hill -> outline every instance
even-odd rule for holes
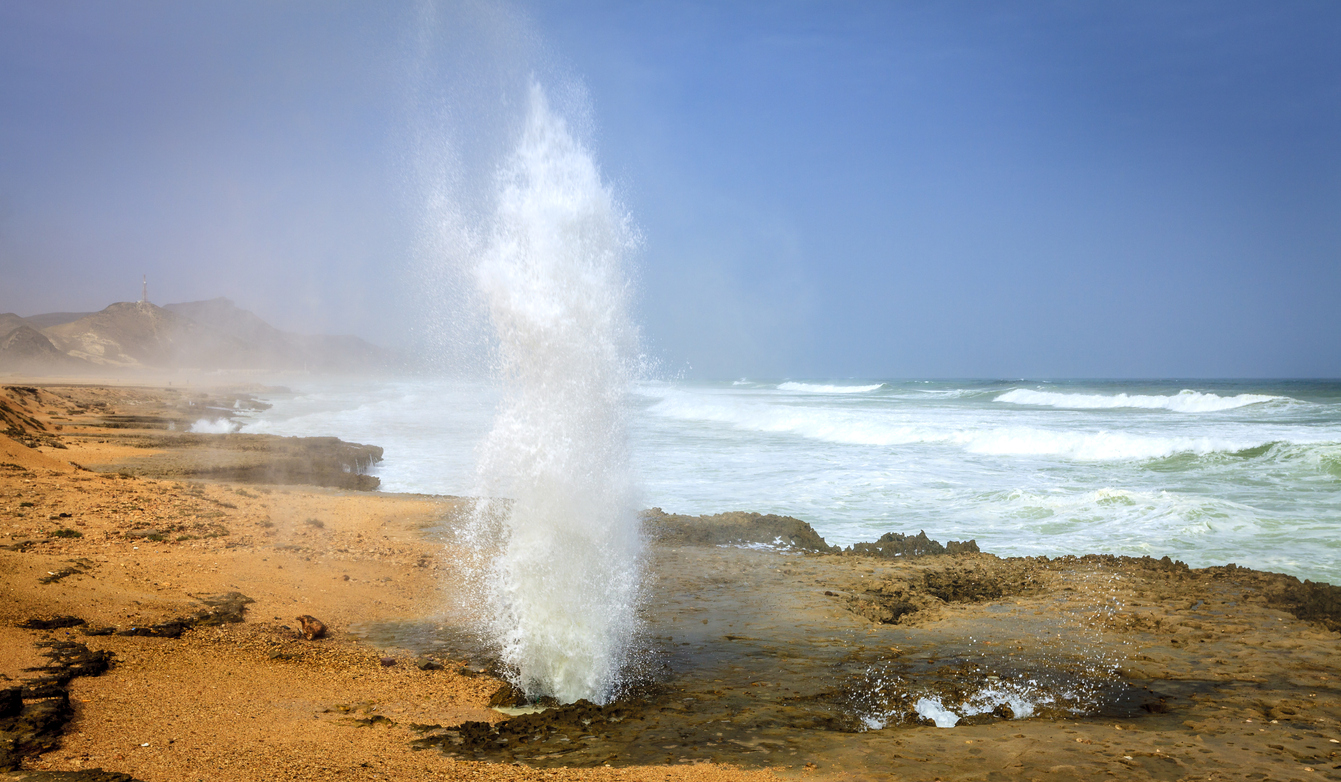
[[[78,368],[81,362],[63,353],[44,335],[32,327],[25,324],[9,330],[0,340],[0,367],[16,371],[39,372],[55,370],[62,370],[66,371]],[[0,320],[0,330],[9,325],[8,321]]]
[[[394,363],[394,355],[355,336],[306,335],[283,332],[225,298],[158,306],[148,302],[118,302],[96,313],[54,313],[23,318],[12,313],[0,314],[0,371],[92,371],[158,369],[307,371],[330,373],[356,373],[389,369]]]

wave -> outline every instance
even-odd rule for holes
[[[801,383],[788,381],[778,385],[776,390],[806,393],[827,394],[840,394],[863,393],[874,391],[882,388],[885,384],[879,383],[870,385],[852,386],[825,384],[815,384]]]
[[[1061,393],[1020,389],[1013,389],[998,396],[994,401],[1014,404],[1076,409],[1111,409],[1116,408],[1161,409],[1186,413],[1216,412],[1274,401],[1297,401],[1288,397],[1257,394],[1244,394],[1228,397],[1185,389],[1172,396],[1117,394],[1113,395]]]
[[[912,389],[912,393],[892,395],[892,398],[899,399],[921,400],[936,399],[960,399],[997,393],[993,390],[973,389],[964,389]]]
[[[945,425],[853,410],[774,405],[672,394],[648,408],[652,414],[672,419],[717,422],[742,431],[790,435],[834,444],[889,447],[922,444],[937,444],[958,447],[969,453],[994,456],[1051,457],[1080,461],[1136,461],[1162,459],[1184,454],[1200,456],[1215,454],[1238,455],[1278,443],[1291,443],[1278,436],[1209,436],[1165,435],[1110,431],[1083,431],[1025,426],[1004,426],[985,424]],[[1292,441],[1299,446],[1334,442],[1324,437],[1312,442]]]

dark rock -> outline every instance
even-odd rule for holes
[[[307,615],[302,615],[295,618],[300,624],[302,634],[305,639],[311,641],[325,636],[327,629],[323,622],[313,616]]]
[[[243,621],[243,614],[247,605],[256,601],[251,598],[236,592],[230,592],[226,594],[197,598],[209,608],[197,612],[187,619],[188,623],[193,625],[212,626],[230,623],[239,623]]]
[[[1309,581],[1300,582],[1293,577],[1281,576],[1282,584],[1279,588],[1266,590],[1270,602],[1288,611],[1299,619],[1319,624],[1333,632],[1341,632],[1341,587],[1328,584]]]
[[[380,664],[384,667],[390,667],[396,665],[397,661],[394,657],[381,657],[380,660]]]
[[[416,667],[421,670],[426,671],[440,670],[444,667],[442,664],[428,657],[421,657],[415,660]]]
[[[134,627],[114,633],[119,636],[179,638],[185,630],[192,624],[189,618],[177,618],[156,625],[141,627]]]
[[[509,682],[505,682],[491,697],[488,704],[491,707],[520,707],[525,706],[529,703],[524,691]]]
[[[39,583],[46,584],[56,583],[70,576],[86,573],[94,568],[95,564],[91,560],[81,559],[70,560],[68,565],[39,579]]]
[[[56,747],[60,736],[74,712],[69,702],[68,686],[70,681],[79,676],[98,676],[109,668],[113,658],[108,651],[92,651],[82,644],[66,641],[44,641],[37,644],[51,664],[27,670],[40,674],[24,683],[19,691],[18,711],[16,713],[13,690],[5,690],[0,699],[0,771],[10,771],[18,769],[24,757],[44,753]]]
[[[83,769],[76,771],[19,771],[10,776],[0,777],[0,781],[5,782],[140,782],[128,774],[117,772],[111,772],[100,769]]]
[[[73,714],[73,710],[69,703],[68,693],[61,691],[53,697],[42,699],[25,707],[19,715],[0,722],[0,770],[16,770],[24,757],[40,754],[54,749],[58,744],[60,733]]]
[[[926,555],[980,553],[976,541],[949,541],[944,545],[929,538],[923,530],[917,536],[907,536],[900,533],[886,533],[873,543],[857,543],[845,550],[846,554],[886,557],[913,557]]]
[[[687,516],[664,513],[660,508],[653,508],[641,514],[648,533],[660,543],[674,545],[711,545],[762,544],[797,551],[817,553],[837,553],[840,549],[828,545],[808,523],[791,517],[743,512],[734,512],[705,516]]]
[[[21,628],[35,630],[47,630],[80,626],[86,624],[85,620],[72,616],[59,616],[49,619],[40,619],[36,618],[30,619],[18,625]]]
[[[22,709],[21,687],[10,687],[12,688],[0,689],[0,719],[8,718],[18,715]]]

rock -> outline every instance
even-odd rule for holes
[[[744,512],[735,512],[693,517],[665,513],[658,507],[643,512],[642,517],[650,534],[663,544],[680,545],[710,545],[761,544],[790,550],[817,553],[837,553],[840,549],[828,545],[808,523],[791,517]]]
[[[858,543],[846,549],[844,553],[850,554],[889,557],[909,557],[944,554],[980,553],[976,541],[949,541],[944,545],[929,538],[923,530],[917,536],[909,536],[898,533],[886,533],[873,543]]]
[[[0,771],[18,770],[23,758],[47,752],[58,745],[60,736],[74,712],[69,701],[68,684],[77,676],[96,676],[106,671],[112,662],[112,654],[106,651],[92,651],[82,644],[66,641],[42,641],[37,644],[51,663],[31,670],[39,675],[24,682],[21,688],[0,690]],[[19,694],[16,708],[16,690]]]
[[[22,711],[21,687],[11,687],[13,688],[0,689],[0,719],[16,716]]]
[[[243,621],[243,613],[247,605],[256,601],[238,592],[230,592],[225,594],[199,598],[208,608],[183,619],[188,625],[197,625],[210,626],[228,623],[239,623]]]
[[[111,772],[96,768],[73,771],[21,771],[10,777],[3,778],[5,782],[140,782],[131,775],[119,772]]]
[[[440,670],[444,667],[440,663],[426,656],[418,658],[415,662],[416,667],[424,671]]]
[[[72,616],[59,616],[49,619],[40,619],[36,618],[30,619],[18,625],[20,628],[36,630],[47,630],[80,626],[86,624],[85,620]]]
[[[305,639],[311,641],[325,636],[327,629],[323,622],[310,615],[301,615],[296,618],[300,625],[300,630]]]
[[[520,707],[529,704],[524,692],[509,682],[505,682],[491,697],[488,704],[491,707]]]
[[[396,665],[397,661],[394,657],[381,657],[380,660],[380,664],[384,667],[390,667]]]

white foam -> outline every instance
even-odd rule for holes
[[[793,435],[836,444],[879,446],[899,446],[923,443],[952,445],[974,454],[1005,456],[1050,456],[1085,461],[1149,460],[1187,453],[1203,455],[1218,452],[1234,452],[1263,445],[1270,441],[1203,436],[1155,435],[1103,430],[1089,431],[1031,426],[1006,426],[979,424],[958,427],[930,424],[924,419],[901,418],[886,411],[859,411],[831,408],[775,405],[764,403],[667,392],[649,410],[654,414],[678,419],[720,422],[742,430]]]
[[[924,719],[931,719],[939,729],[956,727],[963,718],[996,712],[1003,705],[1010,707],[1013,719],[1025,719],[1033,716],[1038,706],[1056,703],[1056,698],[1032,680],[1023,683],[993,682],[967,695],[963,701],[948,705],[937,696],[922,696],[914,704],[914,712]],[[888,721],[888,716],[863,716],[863,722],[870,728],[882,728]],[[1084,710],[1071,707],[1071,711],[1079,713]]]
[[[811,384],[787,381],[778,385],[777,390],[783,391],[816,394],[843,394],[866,393],[880,389],[884,384],[877,384],[853,386],[826,384]]]
[[[222,434],[231,433],[237,431],[239,426],[225,418],[213,419],[206,419],[202,418],[193,423],[189,430],[191,433],[205,433]]]
[[[1031,717],[1038,705],[1053,703],[1055,699],[1050,695],[1028,685],[1023,686],[1000,682],[984,687],[967,698],[961,708],[963,717],[992,713],[1003,704],[1009,706],[1016,720]]]
[[[1257,394],[1241,394],[1230,397],[1184,389],[1177,394],[1168,396],[1116,394],[1111,395],[1063,393],[1022,389],[1013,389],[998,396],[995,401],[1013,404],[1075,409],[1114,409],[1118,408],[1161,409],[1185,413],[1199,413],[1216,412],[1275,401],[1293,401],[1287,397]]]
[[[914,709],[917,714],[925,719],[932,719],[938,728],[954,728],[962,718],[945,707],[939,697],[921,697],[914,705]]]

